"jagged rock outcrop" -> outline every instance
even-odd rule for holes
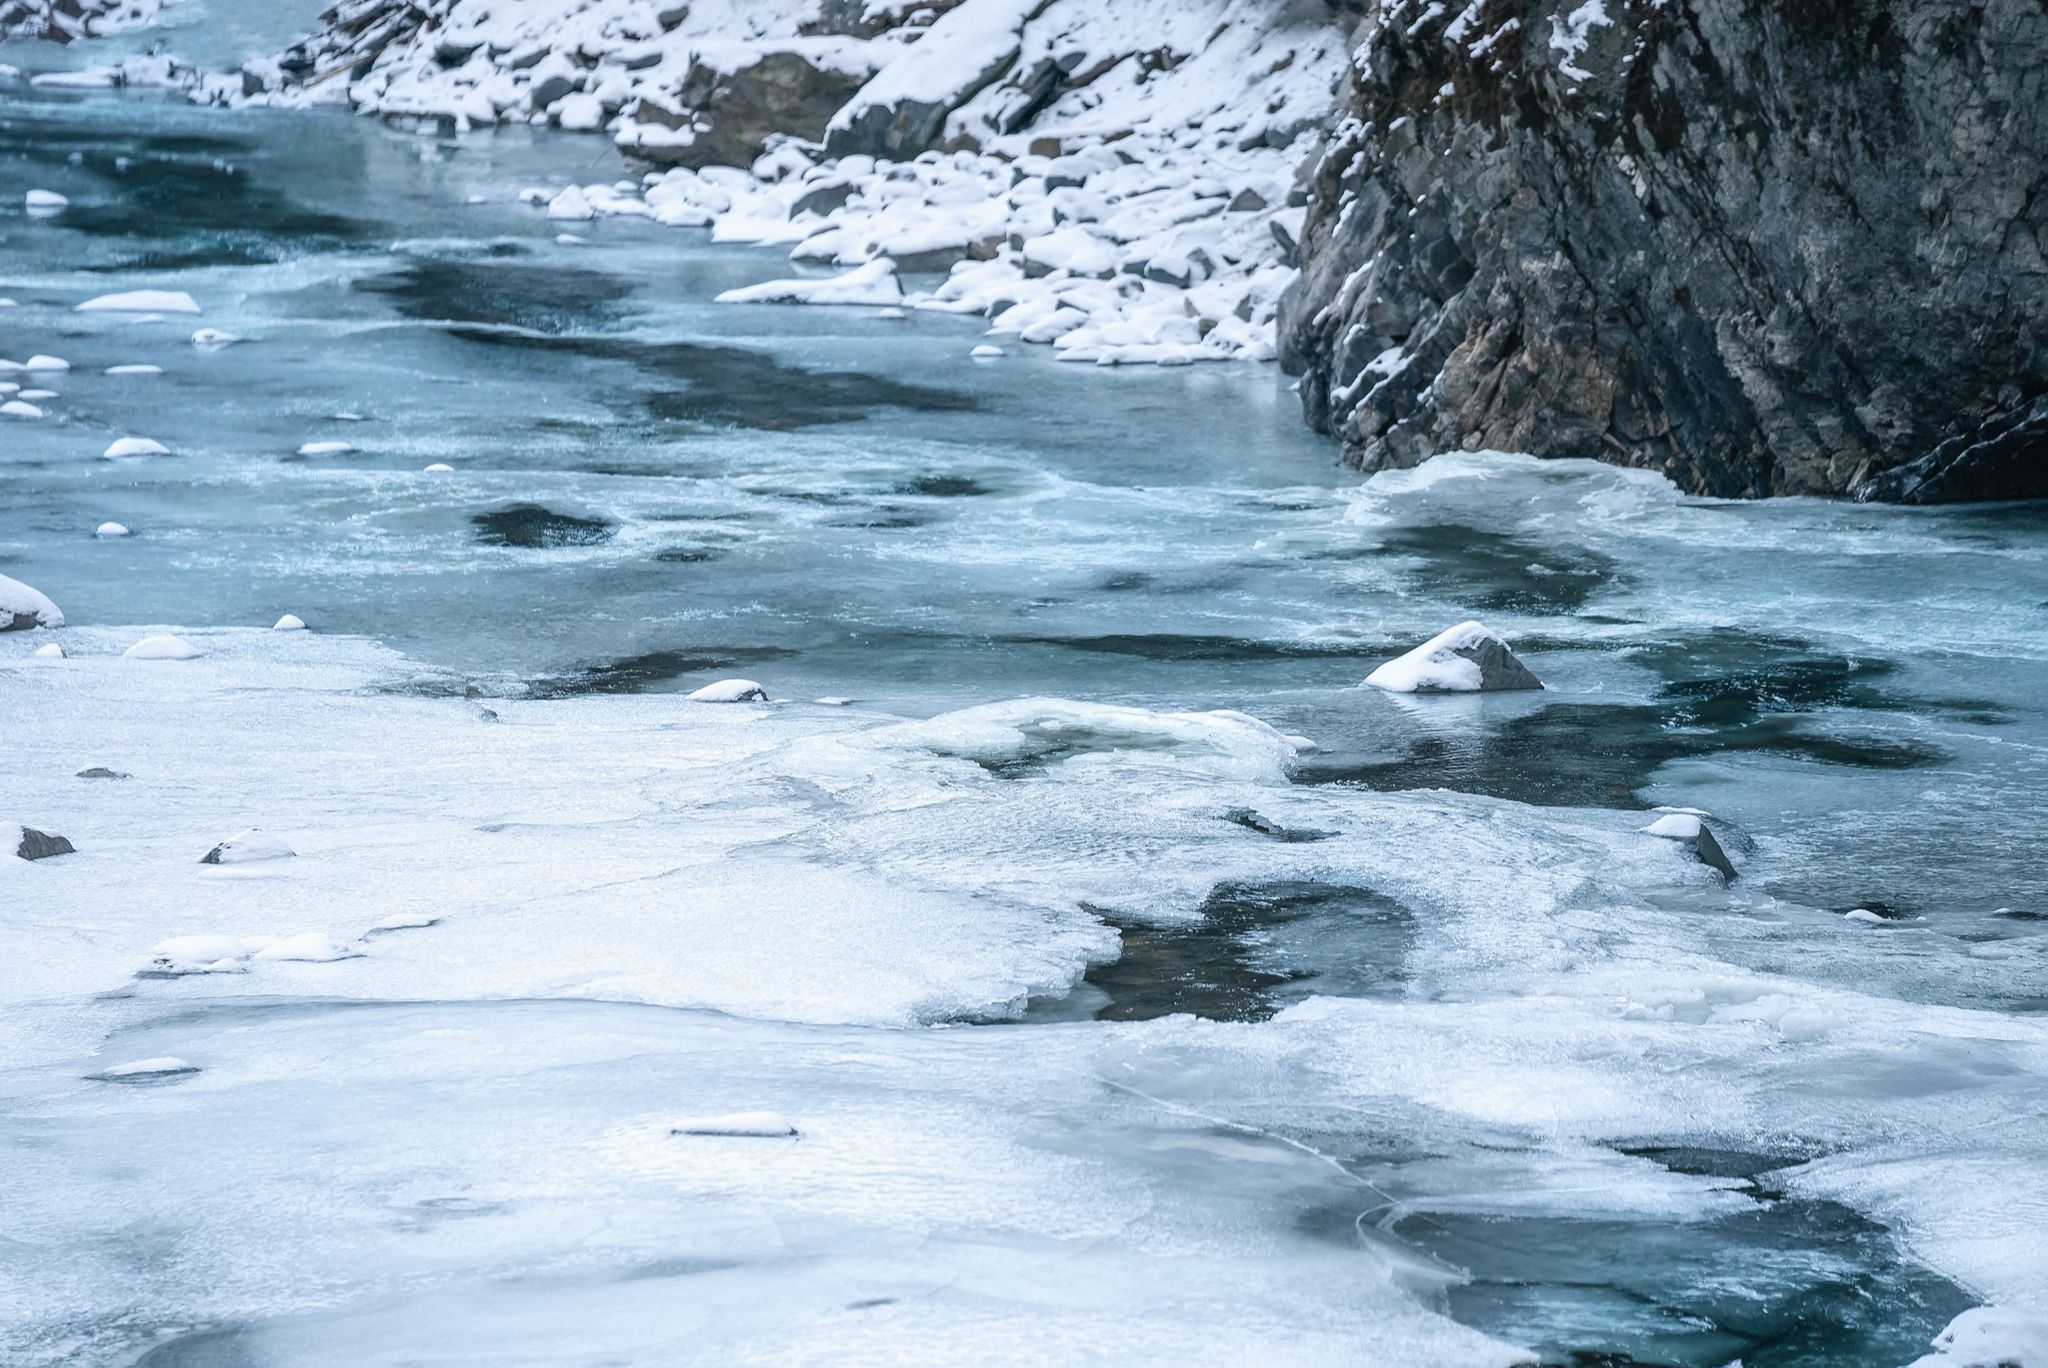
[[[149,27],[157,21],[160,0],[0,0],[0,37],[38,38],[61,44],[82,38],[99,37]]]
[[[1924,501],[2048,495],[2048,195],[2048,7],[2035,0],[1612,0],[1355,0],[1360,19],[1348,103],[1317,171],[1302,243],[1303,278],[1281,311],[1281,357],[1302,374],[1305,411],[1363,469],[1412,465],[1444,450],[1497,448],[1659,469],[1688,490],[1724,495],[1835,493]]]

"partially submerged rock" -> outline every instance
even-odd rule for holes
[[[470,520],[478,529],[477,538],[482,544],[533,549],[553,549],[565,547],[593,545],[609,539],[614,533],[612,526],[604,521],[560,513],[537,504],[519,503],[505,508],[475,515]]]
[[[103,766],[93,766],[79,771],[75,777],[86,779],[125,779],[132,776]]]
[[[103,1081],[132,1083],[149,1082],[198,1073],[201,1069],[181,1058],[166,1056],[132,1061],[107,1067],[91,1077]]]
[[[62,836],[25,826],[16,827],[17,837],[13,854],[24,860],[34,861],[76,852],[70,840]]]
[[[31,629],[38,627],[57,628],[64,624],[63,614],[50,599],[34,588],[4,575],[0,575],[0,632]]]
[[[1693,809],[1663,809],[1662,814],[1642,829],[1647,834],[1688,844],[1701,862],[1721,874],[1725,882],[1737,878],[1737,868],[1706,819],[1706,814]]]
[[[1451,628],[1413,650],[1376,668],[1366,679],[1367,684],[1393,692],[1465,692],[1542,689],[1543,685],[1512,652],[1503,638],[1476,621],[1467,621]]]
[[[227,838],[213,847],[201,858],[201,863],[215,865],[243,863],[295,857],[296,852],[281,839],[254,827]]]

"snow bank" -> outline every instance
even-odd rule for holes
[[[718,303],[787,303],[841,305],[885,305],[899,302],[903,297],[893,261],[878,259],[842,275],[824,279],[783,279],[725,291],[715,296]]]

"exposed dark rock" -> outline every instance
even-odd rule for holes
[[[115,771],[107,767],[95,766],[80,770],[75,776],[84,779],[125,779],[131,777],[127,774]]]
[[[805,213],[827,215],[839,209],[852,197],[856,187],[849,181],[829,181],[821,183],[798,197],[791,205],[790,218]]]
[[[904,161],[938,145],[949,114],[1008,73],[1018,62],[1022,26],[1044,9],[1049,0],[1002,0],[1001,5],[966,6],[938,17],[926,35],[908,47],[832,119],[823,139],[829,156],[861,154]],[[919,79],[890,80],[899,63],[924,67]],[[1006,22],[1014,42],[987,41]],[[1022,126],[1014,117],[1005,123]]]
[[[477,540],[483,544],[538,549],[591,545],[605,541],[614,534],[614,529],[606,522],[555,512],[537,504],[521,503],[502,509],[474,515],[471,520],[478,529]]]
[[[70,840],[64,837],[23,826],[18,829],[20,834],[15,853],[21,859],[33,861],[76,852]]]
[[[1305,411],[1364,470],[1413,465],[1443,450],[1493,448],[1599,459],[1662,471],[1687,490],[1724,495],[1858,492],[1870,497],[1926,501],[2048,495],[2048,268],[2041,251],[2048,238],[2048,9],[2035,0],[1842,0],[1611,0],[1605,11],[1570,0],[1486,0],[1427,11],[1364,3],[1347,111],[1317,171],[1303,241],[1304,277],[1281,311],[1282,358],[1302,373]]]
[[[1703,822],[1694,841],[1694,851],[1700,862],[1714,869],[1722,875],[1725,881],[1731,881],[1737,877],[1737,870],[1711,829]]]

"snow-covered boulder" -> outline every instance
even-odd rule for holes
[[[32,658],[43,659],[63,659],[68,658],[60,643],[51,642],[37,648],[32,654]]]
[[[345,454],[356,450],[351,443],[339,440],[319,440],[302,443],[297,449],[297,455],[304,457]]]
[[[14,855],[23,860],[33,861],[76,852],[75,848],[67,838],[16,823],[5,829],[12,838],[10,844]]]
[[[0,404],[0,414],[10,417],[30,419],[39,419],[45,416],[44,411],[38,406],[27,401],[19,399],[10,399]]]
[[[798,1135],[797,1129],[780,1113],[769,1111],[752,1111],[688,1118],[675,1122],[670,1129],[671,1135],[690,1136],[765,1138],[789,1138]]]
[[[215,350],[240,341],[240,336],[224,330],[210,327],[196,330],[191,336],[191,344],[203,350]]]
[[[832,117],[825,134],[826,150],[835,157],[859,154],[906,161],[938,144],[948,116],[1010,70],[1018,60],[1024,25],[1046,8],[1049,0],[965,0],[938,18],[915,43],[908,44]]]
[[[145,660],[188,660],[198,658],[204,654],[199,648],[174,635],[160,634],[142,639],[123,652],[124,657]]]
[[[31,356],[22,367],[29,372],[48,373],[69,372],[70,365],[66,359],[48,354],[37,354]]]
[[[1708,815],[1696,809],[1667,808],[1659,810],[1661,815],[1641,829],[1647,834],[1688,844],[1701,862],[1722,875],[1725,882],[1737,877],[1737,868],[1706,819]],[[1729,828],[1738,848],[1751,848],[1753,844],[1740,831]]]
[[[1413,650],[1375,669],[1365,683],[1392,692],[1466,692],[1541,689],[1542,684],[1514,654],[1501,636],[1474,620],[1453,627]]]
[[[64,625],[64,615],[51,600],[35,588],[0,574],[0,632],[31,629],[37,627],[56,628]]]
[[[130,436],[117,439],[108,446],[102,454],[104,459],[119,459],[169,454],[169,447],[154,439]]]
[[[199,861],[204,864],[220,865],[274,860],[294,857],[296,853],[286,842],[257,828],[250,828],[216,844]]]
[[[735,678],[717,681],[699,688],[686,696],[693,701],[720,703],[768,701],[764,687],[751,680]]]
[[[306,623],[296,615],[288,613],[281,616],[273,625],[272,631],[300,631],[306,629]]]
[[[894,264],[886,258],[879,258],[842,275],[821,279],[799,278],[776,280],[725,291],[716,296],[716,303],[788,303],[846,305],[886,305],[901,302],[903,295]]]
[[[31,189],[26,192],[24,206],[29,215],[38,217],[57,214],[69,206],[68,198],[59,193],[43,189]]]
[[[2048,1362],[2048,1312],[2020,1307],[1980,1306],[1962,1312],[1933,1341],[1933,1352],[1914,1361],[1908,1368],[2024,1368]]]
[[[97,296],[75,306],[75,312],[106,312],[180,314],[196,315],[202,311],[190,293],[182,291],[145,289]]]
[[[614,138],[622,149],[658,165],[745,167],[762,155],[771,136],[784,133],[813,143],[823,138],[830,119],[879,70],[878,45],[841,35],[820,35],[745,42],[704,42],[691,52],[689,68],[672,92],[640,98],[627,106]]]
[[[96,526],[94,534],[97,538],[122,538],[130,535],[130,529],[124,524],[114,521],[106,521]]]

